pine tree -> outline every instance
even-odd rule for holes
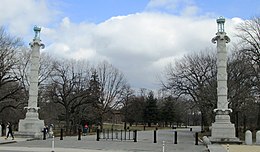
[[[144,119],[145,123],[148,123],[148,127],[152,127],[151,126],[152,123],[156,124],[158,120],[158,113],[157,100],[158,99],[154,98],[154,95],[152,91],[151,91],[148,96],[146,101],[146,105],[144,111]]]

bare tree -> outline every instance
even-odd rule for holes
[[[103,122],[104,118],[103,120],[104,115],[113,109],[117,108],[117,107],[121,102],[120,97],[122,94],[124,90],[127,83],[125,78],[123,74],[117,69],[107,62],[106,61],[102,61],[96,68],[99,79],[101,94],[99,102],[97,104],[99,108],[100,116],[100,124],[102,129]]]
[[[242,46],[239,46],[243,49],[238,49],[243,53],[251,59],[251,63],[248,64],[252,66],[254,70],[251,74],[254,76],[252,85],[253,93],[253,94],[255,98],[255,102],[257,102],[259,106],[257,128],[260,129],[260,103],[259,99],[260,95],[260,49],[260,17],[256,16],[250,20],[247,20],[243,22],[238,26],[237,27],[238,32],[237,36],[240,38]]]
[[[188,55],[183,58],[175,63],[174,65],[170,64],[166,69],[166,79],[167,77],[166,83],[163,84],[164,88],[169,89],[176,98],[182,97],[192,101],[196,103],[201,112],[202,116],[202,128],[203,130],[203,125],[208,126],[212,119],[213,109],[215,107],[217,98],[216,97],[216,58],[214,53],[210,50],[206,50],[198,54]]]
[[[66,123],[66,129],[67,133],[69,132],[69,128],[74,125],[78,124],[73,118],[73,113],[74,115],[77,109],[77,108],[83,105],[88,103],[87,97],[87,93],[88,83],[90,77],[89,74],[89,69],[87,65],[79,61],[80,62],[78,62],[71,60],[69,61],[67,60],[62,61],[64,62],[60,61],[55,62],[54,67],[54,72],[51,76],[51,82],[49,86],[48,85],[47,93],[49,98],[51,102],[57,103],[63,107],[63,109],[60,116]]]
[[[242,45],[240,50],[245,54],[251,58],[253,66],[255,70],[253,74],[255,75],[255,86],[256,92],[260,92],[260,17],[254,17],[253,19],[249,20],[247,20],[239,25],[240,26],[237,26],[238,33],[237,36],[241,39],[241,43]]]
[[[133,122],[133,115],[132,117],[130,116],[129,115],[129,111],[133,109],[128,108],[130,107],[130,105],[134,99],[135,95],[134,97],[134,91],[135,90],[131,89],[130,85],[126,85],[126,86],[123,93],[122,94],[122,102],[123,106],[121,110],[124,115],[124,130],[128,129],[127,128],[127,122],[130,123],[130,127],[131,126]]]
[[[253,98],[252,94],[253,90],[252,85],[253,87],[252,81],[255,77],[251,75],[254,70],[251,64],[251,60],[249,57],[242,53],[236,50],[237,51],[232,52],[228,60],[227,72],[228,74],[228,95],[229,107],[231,107],[233,111],[230,115],[231,115],[231,122],[232,120],[235,124],[236,128],[236,132],[237,136],[239,132],[239,127],[242,123],[242,114],[244,116],[243,117],[247,117],[247,113],[249,105],[251,105]]]
[[[16,57],[17,54],[20,49],[23,45],[22,41],[20,38],[14,37],[8,34],[3,27],[0,27],[0,104],[1,102],[0,110],[0,114],[4,110],[8,108],[12,108],[15,109],[20,106],[21,101],[18,94],[24,91],[20,83],[19,79],[20,78],[15,75],[16,67],[18,65],[18,61]]]

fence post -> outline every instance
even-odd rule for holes
[[[177,131],[175,131],[175,139],[174,137],[175,141],[174,139],[174,144],[177,144]]]
[[[134,130],[134,142],[137,142],[137,130]]]
[[[100,137],[99,136],[100,131],[101,130],[97,129],[97,139],[96,139],[98,142]]]
[[[61,128],[60,136],[60,140],[63,140],[63,128]]]
[[[78,128],[78,140],[81,140],[81,130],[82,129]]]
[[[198,132],[196,132],[195,135],[195,145],[198,145]]]
[[[157,130],[154,130],[154,143],[157,143],[157,139],[156,134],[157,136],[156,131]]]
[[[46,128],[44,126],[43,133],[43,140],[46,140]]]

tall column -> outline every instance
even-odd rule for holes
[[[217,21],[218,27],[218,31],[215,36],[212,40],[213,43],[217,43],[217,98],[217,108],[213,110],[216,114],[215,119],[215,123],[212,124],[212,132],[210,140],[213,142],[234,142],[239,141],[239,139],[235,137],[235,129],[234,124],[231,123],[229,114],[232,112],[232,109],[229,109],[228,106],[227,93],[228,95],[227,80],[227,56],[226,43],[230,43],[230,39],[226,34],[224,30],[224,26],[225,20],[222,16]]]
[[[38,86],[39,68],[39,67],[40,47],[44,48],[44,44],[42,42],[41,44],[40,35],[41,28],[40,28],[36,26],[34,27],[35,35],[35,36],[33,40],[29,45],[30,45],[32,50],[31,59],[31,63],[30,78],[29,83],[30,81],[29,94],[28,107],[24,107],[27,109],[26,117],[30,117],[36,119],[38,119],[38,111],[39,107],[37,107],[38,93]]]
[[[15,135],[22,136],[23,136],[35,138],[41,138],[42,134],[42,129],[44,126],[44,121],[39,119],[38,115],[38,111],[39,107],[37,106],[38,94],[38,83],[39,71],[39,67],[40,47],[44,48],[44,44],[42,42],[41,44],[40,35],[41,28],[40,28],[36,26],[34,28],[35,36],[33,40],[30,44],[32,50],[31,59],[30,78],[29,83],[30,81],[29,94],[28,107],[25,107],[27,110],[25,119],[19,121],[19,126],[18,131]]]

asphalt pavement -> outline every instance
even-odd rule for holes
[[[81,136],[81,140],[78,140],[78,136],[70,136],[65,137],[61,141],[59,137],[54,138],[49,138],[46,140],[34,140],[19,138],[15,138],[15,140],[7,139],[6,141],[3,136],[0,140],[0,152],[113,152],[174,152],[208,152],[206,146],[199,142],[199,144],[195,146],[195,133],[201,129],[198,127],[193,127],[193,132],[188,128],[177,129],[171,130],[156,130],[156,144],[154,137],[154,131],[137,131],[137,142],[133,141],[131,135],[130,136],[131,140],[125,140],[124,141],[125,137],[120,138],[120,134],[121,133],[117,134],[118,139],[115,139],[117,135],[113,135],[113,141],[112,139],[103,139],[102,132],[100,136],[100,141],[96,141],[96,135]],[[177,143],[175,143],[175,131],[177,131]],[[110,138],[112,137],[110,133]],[[130,137],[126,137],[127,139]]]

